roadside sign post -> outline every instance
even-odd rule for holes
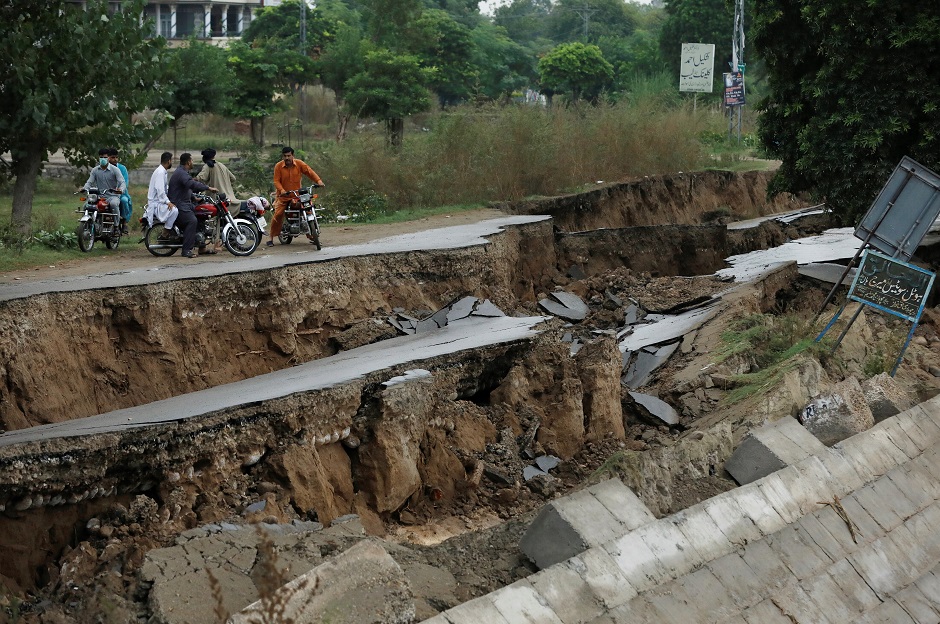
[[[680,92],[693,92],[697,99],[697,93],[711,93],[713,89],[713,81],[715,48],[714,44],[692,43],[682,43],[681,50],[679,85]]]
[[[738,65],[738,70],[733,72],[727,72],[723,74],[723,79],[724,89],[723,96],[724,106],[729,109],[729,139],[731,138],[733,130],[735,109],[737,110],[738,118],[738,124],[737,137],[739,144],[741,139],[741,109],[746,103],[745,95],[744,72],[744,65]]]
[[[890,257],[870,249],[865,249],[860,265],[845,302],[814,341],[819,342],[839,318],[850,300],[861,304],[831,350],[835,351],[862,310],[867,306],[912,322],[912,326],[902,347],[890,375],[894,376],[912,339],[935,279],[936,274],[899,259]]]

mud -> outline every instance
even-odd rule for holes
[[[450,570],[462,588],[446,600],[459,602],[514,581],[532,572],[515,547],[526,517],[543,502],[605,475],[620,475],[657,514],[671,513],[733,486],[722,474],[722,463],[751,420],[721,405],[725,390],[700,372],[716,344],[723,322],[710,323],[648,389],[681,407],[681,427],[652,425],[634,410],[620,383],[622,357],[612,338],[592,331],[618,328],[631,298],[648,310],[664,310],[728,288],[710,274],[728,253],[754,249],[798,233],[771,223],[746,233],[730,233],[714,222],[732,214],[746,218],[784,207],[763,200],[763,176],[710,173],[652,178],[571,197],[515,205],[513,211],[555,212],[557,220],[509,228],[481,247],[348,258],[257,273],[40,296],[0,303],[0,421],[6,431],[89,416],[281,370],[392,336],[384,317],[400,310],[421,317],[466,294],[490,299],[510,315],[539,315],[536,302],[558,286],[580,295],[590,306],[589,318],[573,328],[556,319],[540,325],[540,335],[419,362],[430,375],[388,387],[382,383],[419,365],[397,366],[321,390],[247,404],[237,409],[128,431],[0,447],[0,582],[19,596],[34,591],[30,610],[80,622],[108,599],[142,622],[154,616],[138,573],[147,552],[170,543],[183,531],[209,523],[317,521],[325,525],[346,514],[357,513],[367,532],[394,540],[430,542],[488,525],[486,532],[465,534],[413,555],[424,565]],[[778,309],[798,280],[792,270],[772,275],[728,303],[734,314]],[[524,481],[522,468],[546,453],[563,460],[549,476]],[[574,357],[562,336],[574,332],[585,344]],[[919,370],[924,395],[933,391],[928,374]],[[430,610],[454,605],[424,601]],[[598,226],[618,229],[571,233]],[[572,264],[586,275],[571,278]],[[646,227],[655,222],[675,224],[665,228]]]

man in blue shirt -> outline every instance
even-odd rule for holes
[[[116,166],[121,172],[125,180],[125,189],[120,198],[121,216],[121,225],[123,234],[129,234],[128,227],[132,214],[132,201],[129,192],[129,174],[127,168],[119,162],[119,151],[115,148],[109,148],[108,153],[109,163]]]
[[[92,169],[88,179],[82,189],[86,192],[92,188],[98,189],[98,194],[104,196],[108,202],[109,210],[116,214],[120,211],[120,196],[125,192],[126,182],[120,170],[116,167],[110,164],[108,156],[108,148],[102,148],[99,152],[99,164]]]

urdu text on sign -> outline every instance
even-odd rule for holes
[[[715,48],[714,44],[690,43],[682,43],[680,68],[679,87],[680,92],[702,92],[711,93],[713,89],[713,81]]]

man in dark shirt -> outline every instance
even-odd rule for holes
[[[192,258],[197,257],[193,249],[195,243],[197,221],[192,200],[192,191],[206,191],[217,192],[217,189],[208,186],[192,178],[190,172],[193,168],[192,155],[188,153],[182,153],[179,159],[179,165],[169,180],[167,194],[169,201],[178,208],[179,212],[175,225],[181,230],[183,241],[182,253],[183,257]]]

